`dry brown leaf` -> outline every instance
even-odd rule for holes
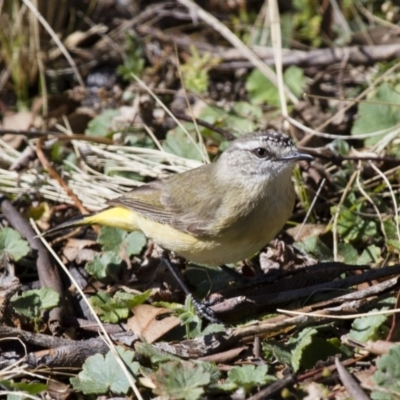
[[[217,363],[218,364],[223,363],[225,364],[231,362],[235,359],[243,352],[247,350],[249,348],[246,346],[242,346],[240,347],[234,348],[226,351],[214,354],[208,355],[203,357],[199,357],[199,360],[204,361]]]
[[[50,379],[46,382],[48,386],[47,391],[52,398],[56,398],[59,400],[63,400],[67,399],[70,395],[72,391],[72,390],[69,385],[66,384],[52,379]]]
[[[92,261],[96,252],[88,247],[95,246],[96,242],[92,240],[82,240],[73,238],[68,240],[63,250],[63,254],[69,262],[74,262],[80,264],[87,261]]]
[[[295,240],[300,242],[311,236],[319,236],[326,232],[326,225],[322,224],[305,223],[304,225],[300,224],[293,227],[289,228],[286,230],[287,234],[293,238]],[[299,230],[300,234],[298,235]]]
[[[376,355],[384,355],[388,353],[395,346],[399,344],[398,342],[392,342],[381,340],[374,341],[376,342],[369,341],[364,345],[363,349],[364,349]]]
[[[27,111],[24,111],[15,113],[11,112],[5,112],[0,127],[5,130],[9,129],[12,130],[28,130],[31,126],[33,122],[34,117],[32,113]],[[7,134],[3,136],[3,140],[10,146],[15,149],[19,148],[24,138],[22,135]]]
[[[32,124],[34,116],[31,112],[27,111],[16,112],[18,113],[10,112],[6,112],[3,117],[2,122],[2,129],[23,130],[28,130]]]
[[[180,319],[174,316],[168,316],[157,319],[157,317],[162,317],[163,315],[170,314],[171,310],[164,308],[159,308],[146,304],[142,304],[133,308],[134,315],[128,319],[127,324],[128,329],[139,335],[141,335],[147,343],[152,343],[180,324]]]

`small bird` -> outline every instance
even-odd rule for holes
[[[150,239],[165,249],[172,251],[190,261],[195,263],[216,266],[239,261],[252,256],[268,243],[279,231],[291,215],[295,200],[295,194],[291,179],[293,168],[297,160],[313,160],[312,156],[298,151],[289,136],[272,130],[260,130],[242,136],[233,141],[215,162],[210,164],[146,184],[108,202],[109,207],[89,215],[78,216],[46,232],[47,235],[72,227],[95,224],[120,228],[129,231],[141,231]]]

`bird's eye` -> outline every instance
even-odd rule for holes
[[[257,149],[253,150],[253,154],[254,154],[259,158],[266,158],[268,155],[268,151],[264,148],[255,148]]]

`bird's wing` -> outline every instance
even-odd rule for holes
[[[230,225],[233,213],[228,212],[229,205],[224,201],[227,196],[221,196],[225,189],[217,186],[213,174],[213,169],[208,165],[161,180],[157,180],[142,186],[107,203],[112,206],[122,206],[131,209],[152,220],[169,225],[180,231],[185,232],[197,237],[211,236],[218,235],[222,230]]]
[[[111,206],[121,206],[133,210],[149,219],[162,223],[171,224],[172,215],[170,211],[162,204],[161,200],[163,185],[163,180],[157,180],[150,183],[134,189],[118,198],[107,201],[107,204]]]

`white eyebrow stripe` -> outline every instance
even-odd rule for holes
[[[255,141],[241,142],[237,142],[235,145],[236,148],[243,150],[250,150],[254,149],[258,147],[265,147],[265,145],[269,145],[273,144],[284,147],[292,147],[294,146],[292,142],[288,141],[267,140],[253,140]]]
[[[238,142],[235,144],[235,148],[236,147],[243,150],[251,150],[255,148],[264,146],[265,144],[265,143],[258,140],[253,140],[255,141],[242,142]]]

